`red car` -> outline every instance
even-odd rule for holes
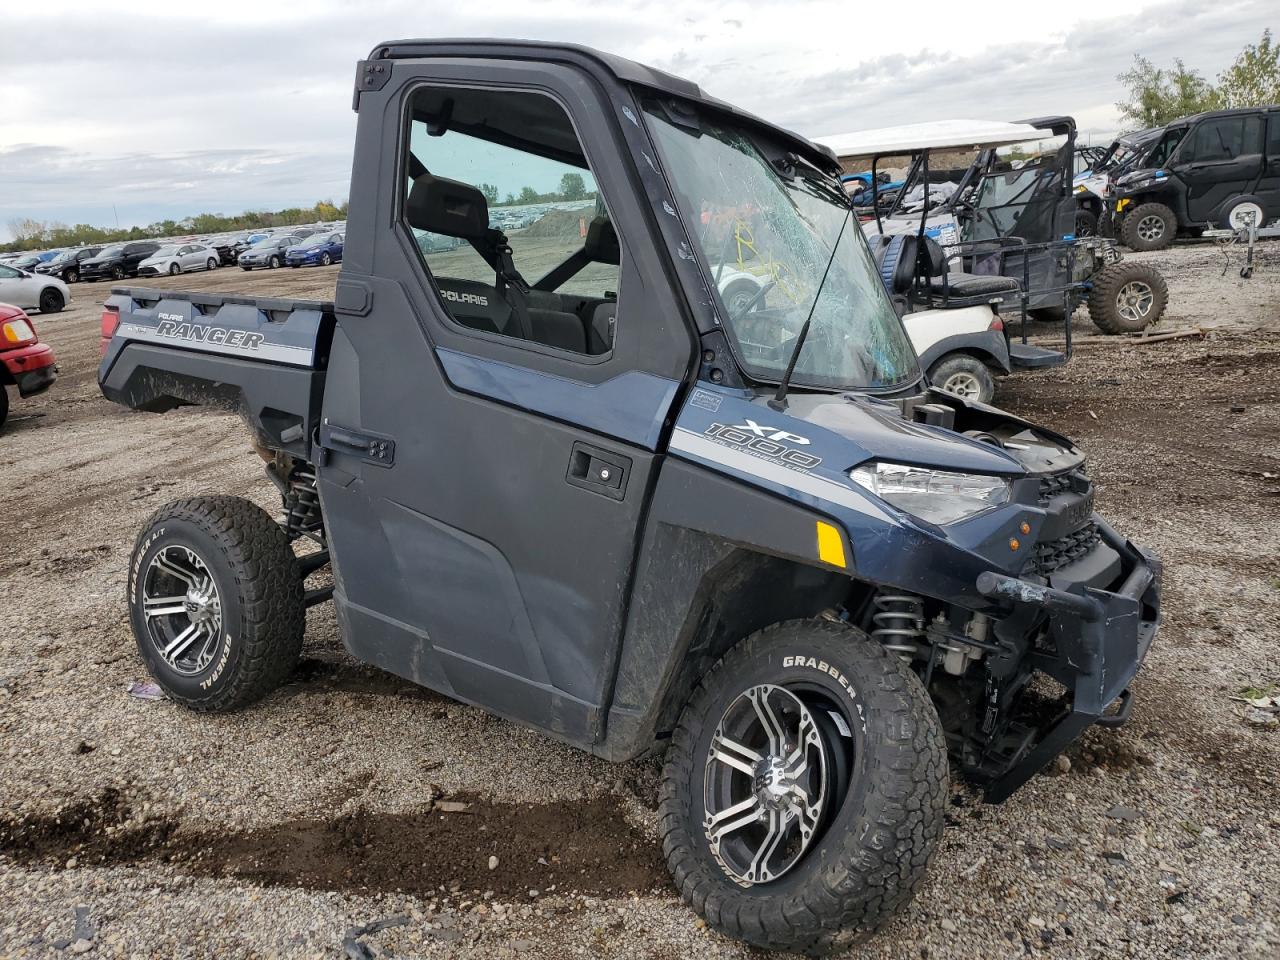
[[[55,381],[57,374],[54,352],[50,346],[41,342],[30,319],[24,311],[17,307],[0,303],[0,427],[7,418],[9,403],[7,386],[16,386],[20,396],[24,398],[44,391]]]

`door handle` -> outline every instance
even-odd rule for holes
[[[385,467],[393,467],[395,452],[395,441],[390,438],[364,433],[334,425],[326,421],[319,428],[316,445],[321,448],[322,459],[327,459],[328,452],[333,452],[356,456],[373,465]]]
[[[570,459],[566,474],[566,481],[570,484],[616,500],[624,499],[632,462],[629,458],[575,440],[572,447]]]

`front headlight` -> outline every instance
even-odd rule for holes
[[[1012,493],[1009,481],[1001,477],[950,472],[893,463],[879,462],[854,468],[849,475],[852,480],[893,506],[923,520],[936,524],[946,524],[955,522],[1008,502]]]

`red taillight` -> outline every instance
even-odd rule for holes
[[[101,341],[100,346],[100,354],[105,355],[111,339],[114,335],[119,324],[119,315],[118,310],[112,307],[105,307],[100,320]]]
[[[989,325],[989,330],[1004,331],[1004,325],[1002,319],[996,314]]]

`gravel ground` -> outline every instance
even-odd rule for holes
[[[362,956],[359,945],[405,957],[747,957],[747,949],[704,929],[674,895],[654,843],[655,763],[613,766],[349,660],[326,608],[311,611],[304,662],[289,686],[238,716],[201,716],[125,694],[129,682],[145,679],[125,618],[124,569],[139,524],[162,502],[202,491],[245,495],[274,510],[274,494],[236,418],[193,407],[156,417],[110,406],[96,391],[98,307],[106,286],[78,285],[72,308],[36,323],[58,352],[62,378],[46,396],[14,403],[13,420],[0,439],[0,543],[0,938],[0,957],[89,956],[184,957]],[[1211,323],[1212,337],[1142,345],[1084,342],[1066,369],[1003,380],[999,403],[1074,436],[1090,453],[1102,511],[1114,525],[1166,559],[1165,626],[1136,687],[1137,705],[1127,727],[1089,733],[1051,773],[1037,777],[1003,806],[985,806],[966,785],[954,786],[949,827],[928,881],[911,907],[854,957],[1275,957],[1280,954],[1280,729],[1250,722],[1240,691],[1280,684],[1280,525],[1280,244],[1265,248],[1254,280],[1242,283],[1210,245],[1145,256],[1168,276],[1172,302],[1163,329]],[[188,275],[173,286],[305,297],[329,296],[335,270]],[[362,926],[386,918],[396,925],[361,933]],[[1075,332],[1092,332],[1081,312]]]

